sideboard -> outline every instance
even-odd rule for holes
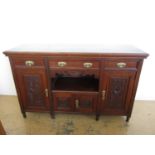
[[[5,55],[9,57],[13,76],[18,96],[21,111],[24,117],[26,117],[26,112],[49,112],[54,119],[56,113],[61,112],[69,113],[94,114],[94,115],[98,121],[100,115],[115,115],[126,116],[126,121],[129,121],[132,112],[135,96],[141,71],[144,58],[148,57],[148,54],[132,46],[120,46],[111,48],[107,48],[95,46],[86,47],[82,46],[73,47],[45,45],[24,45],[3,52]]]

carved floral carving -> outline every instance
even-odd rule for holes
[[[27,95],[27,99],[28,103],[26,103],[33,106],[36,105],[44,105],[44,97],[41,87],[41,80],[39,76],[37,75],[27,75],[25,76],[24,77],[25,84]]]
[[[128,83],[128,79],[126,78],[111,78],[110,81],[110,88],[108,94],[108,104],[109,106],[114,108],[117,107],[121,107],[125,104],[124,100],[127,92]]]

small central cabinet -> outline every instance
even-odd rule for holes
[[[53,95],[54,111],[59,112],[63,111],[65,112],[69,112],[86,113],[95,113],[96,111],[96,105],[98,98],[98,93],[86,92],[78,92],[74,91],[70,92],[65,91],[53,91]]]

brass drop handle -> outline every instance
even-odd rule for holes
[[[105,100],[105,96],[106,92],[104,89],[102,92],[102,100],[104,101]]]
[[[117,65],[118,68],[122,68],[126,67],[127,64],[124,62],[121,62],[117,63]]]
[[[48,97],[48,89],[46,87],[45,92],[45,96]]]
[[[56,64],[60,67],[63,67],[67,65],[67,63],[62,61],[61,61]]]
[[[91,68],[93,65],[93,63],[85,62],[84,64],[83,62],[83,66],[86,68]]]
[[[34,61],[28,60],[26,62],[25,60],[25,65],[28,67],[30,67],[34,65]]]
[[[79,101],[80,100],[76,99],[75,102],[76,109],[80,108],[79,107]]]

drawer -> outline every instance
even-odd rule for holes
[[[135,68],[136,70],[137,66],[137,61],[130,61],[116,60],[112,61],[114,60],[109,60],[111,61],[105,61],[104,63],[104,67],[107,68],[122,69],[129,68],[133,68],[134,69]]]
[[[26,58],[21,58],[13,59],[13,63],[15,67],[43,67],[44,66],[44,62],[42,58],[33,58],[30,57]]]
[[[63,60],[49,60],[49,64],[50,68],[62,68],[71,69],[75,68],[88,69],[99,69],[99,61],[95,61],[83,60],[65,60],[61,59]]]

